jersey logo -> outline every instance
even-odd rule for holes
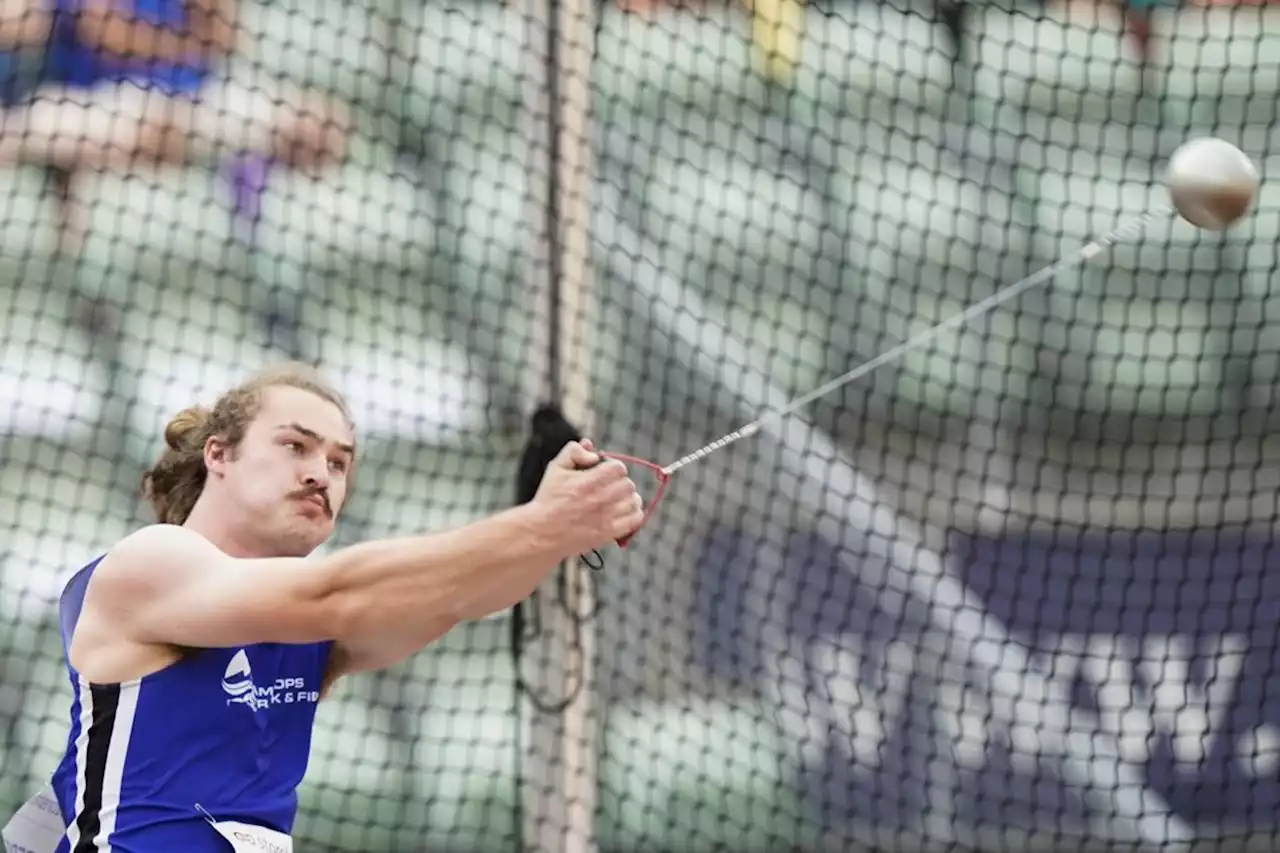
[[[255,686],[252,677],[252,671],[245,650],[241,649],[233,656],[226,669],[222,682],[222,687],[229,697],[228,704],[244,704],[253,707],[254,703]]]
[[[255,712],[279,705],[310,704],[318,703],[320,695],[318,690],[308,689],[306,679],[301,677],[278,678],[269,686],[260,686],[255,683],[246,650],[240,649],[234,655],[226,668],[221,684],[223,691],[228,696],[227,705],[243,704]]]

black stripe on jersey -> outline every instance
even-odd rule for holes
[[[120,687],[116,685],[91,685],[92,719],[87,736],[85,766],[82,770],[83,798],[83,808],[75,821],[79,831],[79,840],[72,853],[90,853],[95,849],[94,840],[100,830],[100,817],[108,754],[120,697]]]

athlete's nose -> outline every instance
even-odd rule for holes
[[[308,472],[303,476],[302,491],[302,496],[308,497],[317,496],[322,500],[327,514],[332,514],[331,504],[329,500],[328,489],[329,485],[327,473],[320,475],[313,472]]]
[[[329,488],[329,476],[326,462],[322,462],[318,464],[313,463],[308,465],[303,475],[303,484],[305,488],[321,490]]]

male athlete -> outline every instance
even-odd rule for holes
[[[507,609],[528,596],[560,562],[633,532],[642,523],[641,500],[622,463],[601,461],[588,442],[568,444],[548,468],[532,501],[453,531],[366,542],[320,557],[307,556],[330,536],[350,485],[357,450],[343,399],[306,368],[290,366],[255,376],[221,398],[211,410],[189,409],[174,417],[165,431],[166,450],[143,481],[159,523],[130,534],[68,580],[60,602],[61,629],[74,695],[67,749],[54,773],[44,813],[59,812],[57,834],[34,847],[28,831],[25,847],[39,853],[109,850],[119,853],[224,853],[228,850],[290,850],[298,787],[306,770],[317,700],[343,674],[388,666],[418,651],[460,623]],[[26,829],[17,818],[5,831],[10,844]],[[39,820],[40,803],[33,799],[26,816]]]

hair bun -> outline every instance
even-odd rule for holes
[[[198,437],[207,423],[210,416],[209,410],[198,406],[184,409],[172,418],[165,428],[164,437],[166,444],[172,449],[178,451],[195,450],[198,443]]]

